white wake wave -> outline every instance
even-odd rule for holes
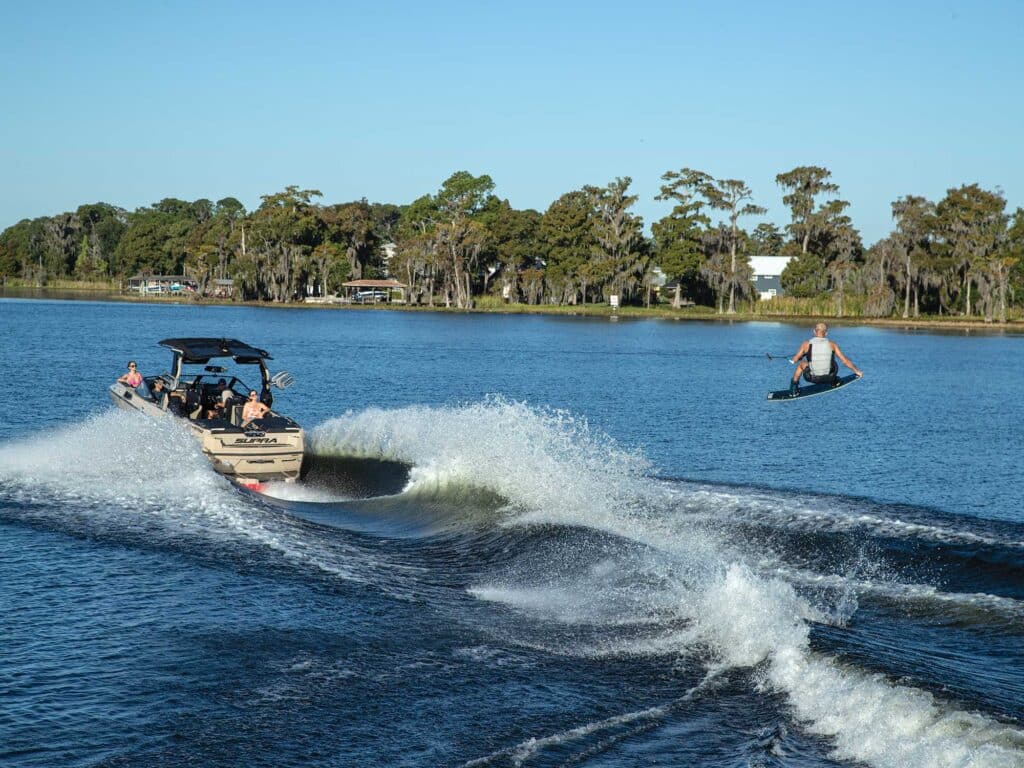
[[[606,437],[593,434],[586,422],[563,411],[536,409],[493,396],[484,402],[460,407],[434,408],[416,406],[390,411],[372,409],[330,420],[309,432],[309,447],[314,454],[394,459],[412,465],[410,488],[456,482],[485,489],[504,497],[521,510],[560,510],[565,514],[585,515],[591,519],[597,510],[617,508],[632,503],[644,483],[643,473],[650,467],[641,454],[625,450]]]
[[[784,579],[758,569],[763,553],[746,551],[730,541],[722,510],[697,498],[683,499],[646,475],[648,464],[640,454],[622,448],[572,416],[495,398],[465,407],[371,410],[329,421],[311,432],[312,449],[319,454],[357,455],[396,459],[418,467],[411,484],[454,482],[485,488],[506,499],[505,525],[563,525],[612,533],[631,545],[612,547],[606,557],[593,564],[593,551],[566,552],[566,560],[529,561],[524,573],[511,568],[500,582],[476,584],[470,591],[480,599],[499,601],[544,620],[641,627],[664,622],[665,632],[642,634],[629,653],[702,654],[723,667],[764,668],[764,686],[784,693],[804,728],[833,738],[838,756],[881,767],[998,768],[1024,765],[1024,733],[983,715],[963,711],[926,693],[841,664],[810,650],[809,623],[826,618]],[[315,545],[302,530],[255,509],[207,466],[190,436],[175,431],[173,424],[152,422],[130,414],[111,413],[34,440],[0,446],[0,496],[29,501],[93,501],[96,515],[110,508],[121,521],[142,513],[199,535],[249,538],[290,558],[350,578],[372,578],[375,574]],[[524,743],[520,759],[529,760],[530,746]]]
[[[566,563],[525,561],[523,573],[510,572],[498,582],[473,585],[470,594],[548,621],[641,627],[663,619],[672,628],[660,633],[642,633],[626,647],[604,644],[587,652],[710,654],[721,667],[764,667],[764,686],[785,693],[796,716],[808,730],[833,738],[838,756],[881,767],[998,768],[1024,765],[1024,733],[980,714],[961,711],[924,692],[839,664],[810,650],[809,623],[830,618],[799,595],[788,581],[757,569],[764,553],[743,551],[728,541],[728,504],[699,490],[687,498],[645,475],[649,467],[642,457],[589,430],[584,422],[559,412],[542,411],[496,398],[462,408],[407,408],[389,412],[373,410],[332,420],[312,432],[316,452],[399,459],[415,466],[413,484],[456,480],[492,490],[510,502],[506,524],[563,525],[607,531],[643,547],[647,554],[633,558],[619,555],[610,568],[628,571],[642,583],[642,596],[623,597],[600,563],[581,573],[568,552]],[[905,535],[952,537],[955,533],[864,516],[840,520],[770,499],[760,511],[777,523],[789,513],[799,524],[887,528]],[[516,759],[527,760],[535,747],[527,742],[514,751]],[[733,505],[750,509],[749,496]]]
[[[65,427],[49,429],[36,436],[0,445],[0,499],[43,507],[51,517],[70,520],[73,515],[81,524],[103,530],[145,531],[171,539],[183,535],[203,542],[235,545],[242,541],[276,553],[286,561],[346,579],[370,580],[356,564],[361,560],[319,548],[288,518],[260,508],[214,471],[194,438],[173,419],[154,419],[126,411],[111,410]]]

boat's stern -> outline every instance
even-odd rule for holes
[[[217,471],[240,482],[251,481],[257,483],[272,481],[293,481],[298,479],[301,471],[304,449],[304,432],[295,424],[291,426],[265,429],[213,428],[194,427],[201,442],[203,452],[208,455]]]

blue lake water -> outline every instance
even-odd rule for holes
[[[796,325],[124,304],[0,299],[0,764],[108,766],[437,766],[1023,766],[1024,754],[1024,489],[1020,481],[1024,336],[944,334],[839,326],[830,335],[867,375],[841,392],[797,402],[768,403],[765,392],[785,386],[792,369],[785,360],[811,332]],[[314,458],[385,459],[409,466],[408,482],[385,497],[358,498],[329,483],[273,487],[266,498],[240,491],[215,473],[179,426],[113,410],[105,389],[132,357],[146,375],[168,370],[170,354],[155,342],[173,336],[232,336],[267,349],[298,380],[275,404],[303,424]]]

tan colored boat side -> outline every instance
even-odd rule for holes
[[[258,480],[280,479],[290,481],[298,479],[301,470],[304,448],[304,435],[301,429],[268,432],[258,431],[242,432],[203,428],[193,423],[189,426],[200,443],[203,451],[210,459],[217,471],[228,476]]]
[[[232,426],[207,426],[182,417],[216,471],[234,479],[261,482],[277,480],[294,481],[300,476],[304,451],[304,431],[297,425],[282,429],[252,429],[244,431]],[[123,384],[116,383],[109,388],[111,400],[120,408],[143,413],[151,417],[175,417],[151,400]]]

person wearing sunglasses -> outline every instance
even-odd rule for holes
[[[119,377],[117,381],[133,388],[137,388],[142,383],[143,379],[142,375],[138,372],[136,362],[133,360],[128,362],[128,369],[126,373],[120,377]]]
[[[250,390],[247,400],[242,411],[242,422],[241,427],[244,428],[250,424],[254,420],[261,418],[269,412],[270,408],[259,400],[256,390]]]

